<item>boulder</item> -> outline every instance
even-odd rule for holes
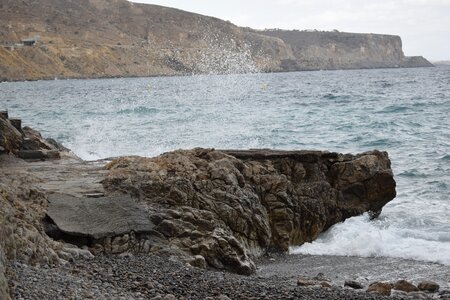
[[[336,223],[368,211],[378,214],[384,205],[395,197],[395,185],[387,152],[374,151],[356,155],[347,155],[319,151],[221,150],[196,148],[192,150],[178,150],[154,158],[124,157],[113,160],[107,167],[109,172],[103,183],[106,191],[126,193],[144,203],[157,232],[171,245],[171,249],[177,249],[192,256],[201,254],[210,266],[249,275],[256,270],[252,259],[270,250],[287,251],[290,246],[312,241],[322,232]]]
[[[344,285],[345,287],[349,287],[353,289],[362,289],[364,288],[362,284],[356,281],[352,280],[348,280],[346,281],[345,281]]]
[[[392,288],[392,285],[388,282],[375,282],[370,284],[367,290],[368,293],[373,293],[385,296],[390,296]]]
[[[21,147],[23,138],[21,133],[13,126],[9,120],[2,117],[0,117],[0,146],[4,152],[12,153],[16,153]]]
[[[416,287],[416,286],[409,282],[405,280],[398,280],[394,285],[394,289],[397,290],[403,291],[407,293],[418,291],[420,290]]]
[[[426,291],[434,293],[434,292],[438,292],[440,287],[437,283],[432,281],[426,280],[425,281],[421,281],[418,285],[418,289],[422,291]]]
[[[58,150],[58,147],[53,144],[55,142],[57,146],[58,145],[55,140],[50,140],[53,142],[49,142],[45,139],[42,136],[39,132],[29,127],[24,127],[23,130],[24,137],[24,141],[22,146],[22,150]]]

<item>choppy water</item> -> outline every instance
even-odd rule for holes
[[[295,73],[123,79],[52,81],[7,83],[0,84],[0,108],[7,108],[11,115],[22,117],[25,123],[62,142],[85,160],[131,154],[153,156],[169,150],[194,147],[243,148],[313,149],[355,153],[373,149],[387,150],[390,154],[397,183],[398,197],[386,206],[379,220],[371,221],[365,216],[353,218],[335,226],[313,243],[290,249],[294,253],[400,257],[450,264],[450,67],[439,68],[301,72]]]

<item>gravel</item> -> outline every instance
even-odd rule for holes
[[[382,297],[339,287],[325,288],[312,287],[308,288],[303,288],[296,285],[297,278],[293,276],[280,276],[274,275],[267,277],[258,275],[244,276],[213,270],[198,269],[166,258],[152,256],[136,255],[108,256],[101,255],[89,260],[83,259],[72,262],[56,268],[42,267],[34,267],[17,262],[10,264],[8,272],[10,288],[15,299],[190,299],[342,299],[386,299]]]

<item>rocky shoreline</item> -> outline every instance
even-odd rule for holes
[[[279,271],[279,275],[264,272],[273,261],[259,258],[288,251],[289,246],[311,241],[330,226],[347,218],[367,212],[376,218],[384,205],[395,197],[395,184],[387,152],[373,151],[356,155],[312,151],[234,150],[198,149],[169,152],[154,158],[124,157],[88,163],[77,158],[61,145],[29,128],[22,128],[20,120],[9,118],[7,113],[1,113],[0,121],[0,168],[3,175],[0,179],[0,298],[8,299],[8,294],[17,299],[94,298],[141,299],[204,299],[208,297],[215,299],[318,299],[376,299],[380,296],[345,289],[326,278],[329,284],[313,283],[311,287],[302,286],[300,274]],[[317,281],[317,273],[303,279]],[[416,294],[425,298],[430,294]]]

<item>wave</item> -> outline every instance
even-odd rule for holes
[[[378,113],[397,113],[404,112],[410,109],[406,106],[395,105],[391,105],[386,107],[385,106],[382,110],[375,112]]]
[[[142,106],[140,106],[133,108],[123,109],[117,112],[119,114],[150,114],[159,112],[159,110],[155,108],[150,108]]]
[[[439,159],[446,161],[450,161],[450,154],[447,154],[442,157]]]
[[[348,219],[344,222],[335,225],[326,232],[319,236],[317,240],[311,243],[306,243],[299,247],[291,247],[290,254],[332,255],[347,256],[374,257],[389,257],[441,263],[445,265],[450,265],[450,245],[446,234],[440,233],[429,234],[398,228],[383,219],[371,221],[367,213],[365,215]],[[427,236],[426,240],[422,236]]]
[[[399,176],[411,178],[424,178],[428,177],[428,175],[424,173],[419,172],[417,169],[413,169],[405,171],[404,171],[398,174],[397,176]]]

